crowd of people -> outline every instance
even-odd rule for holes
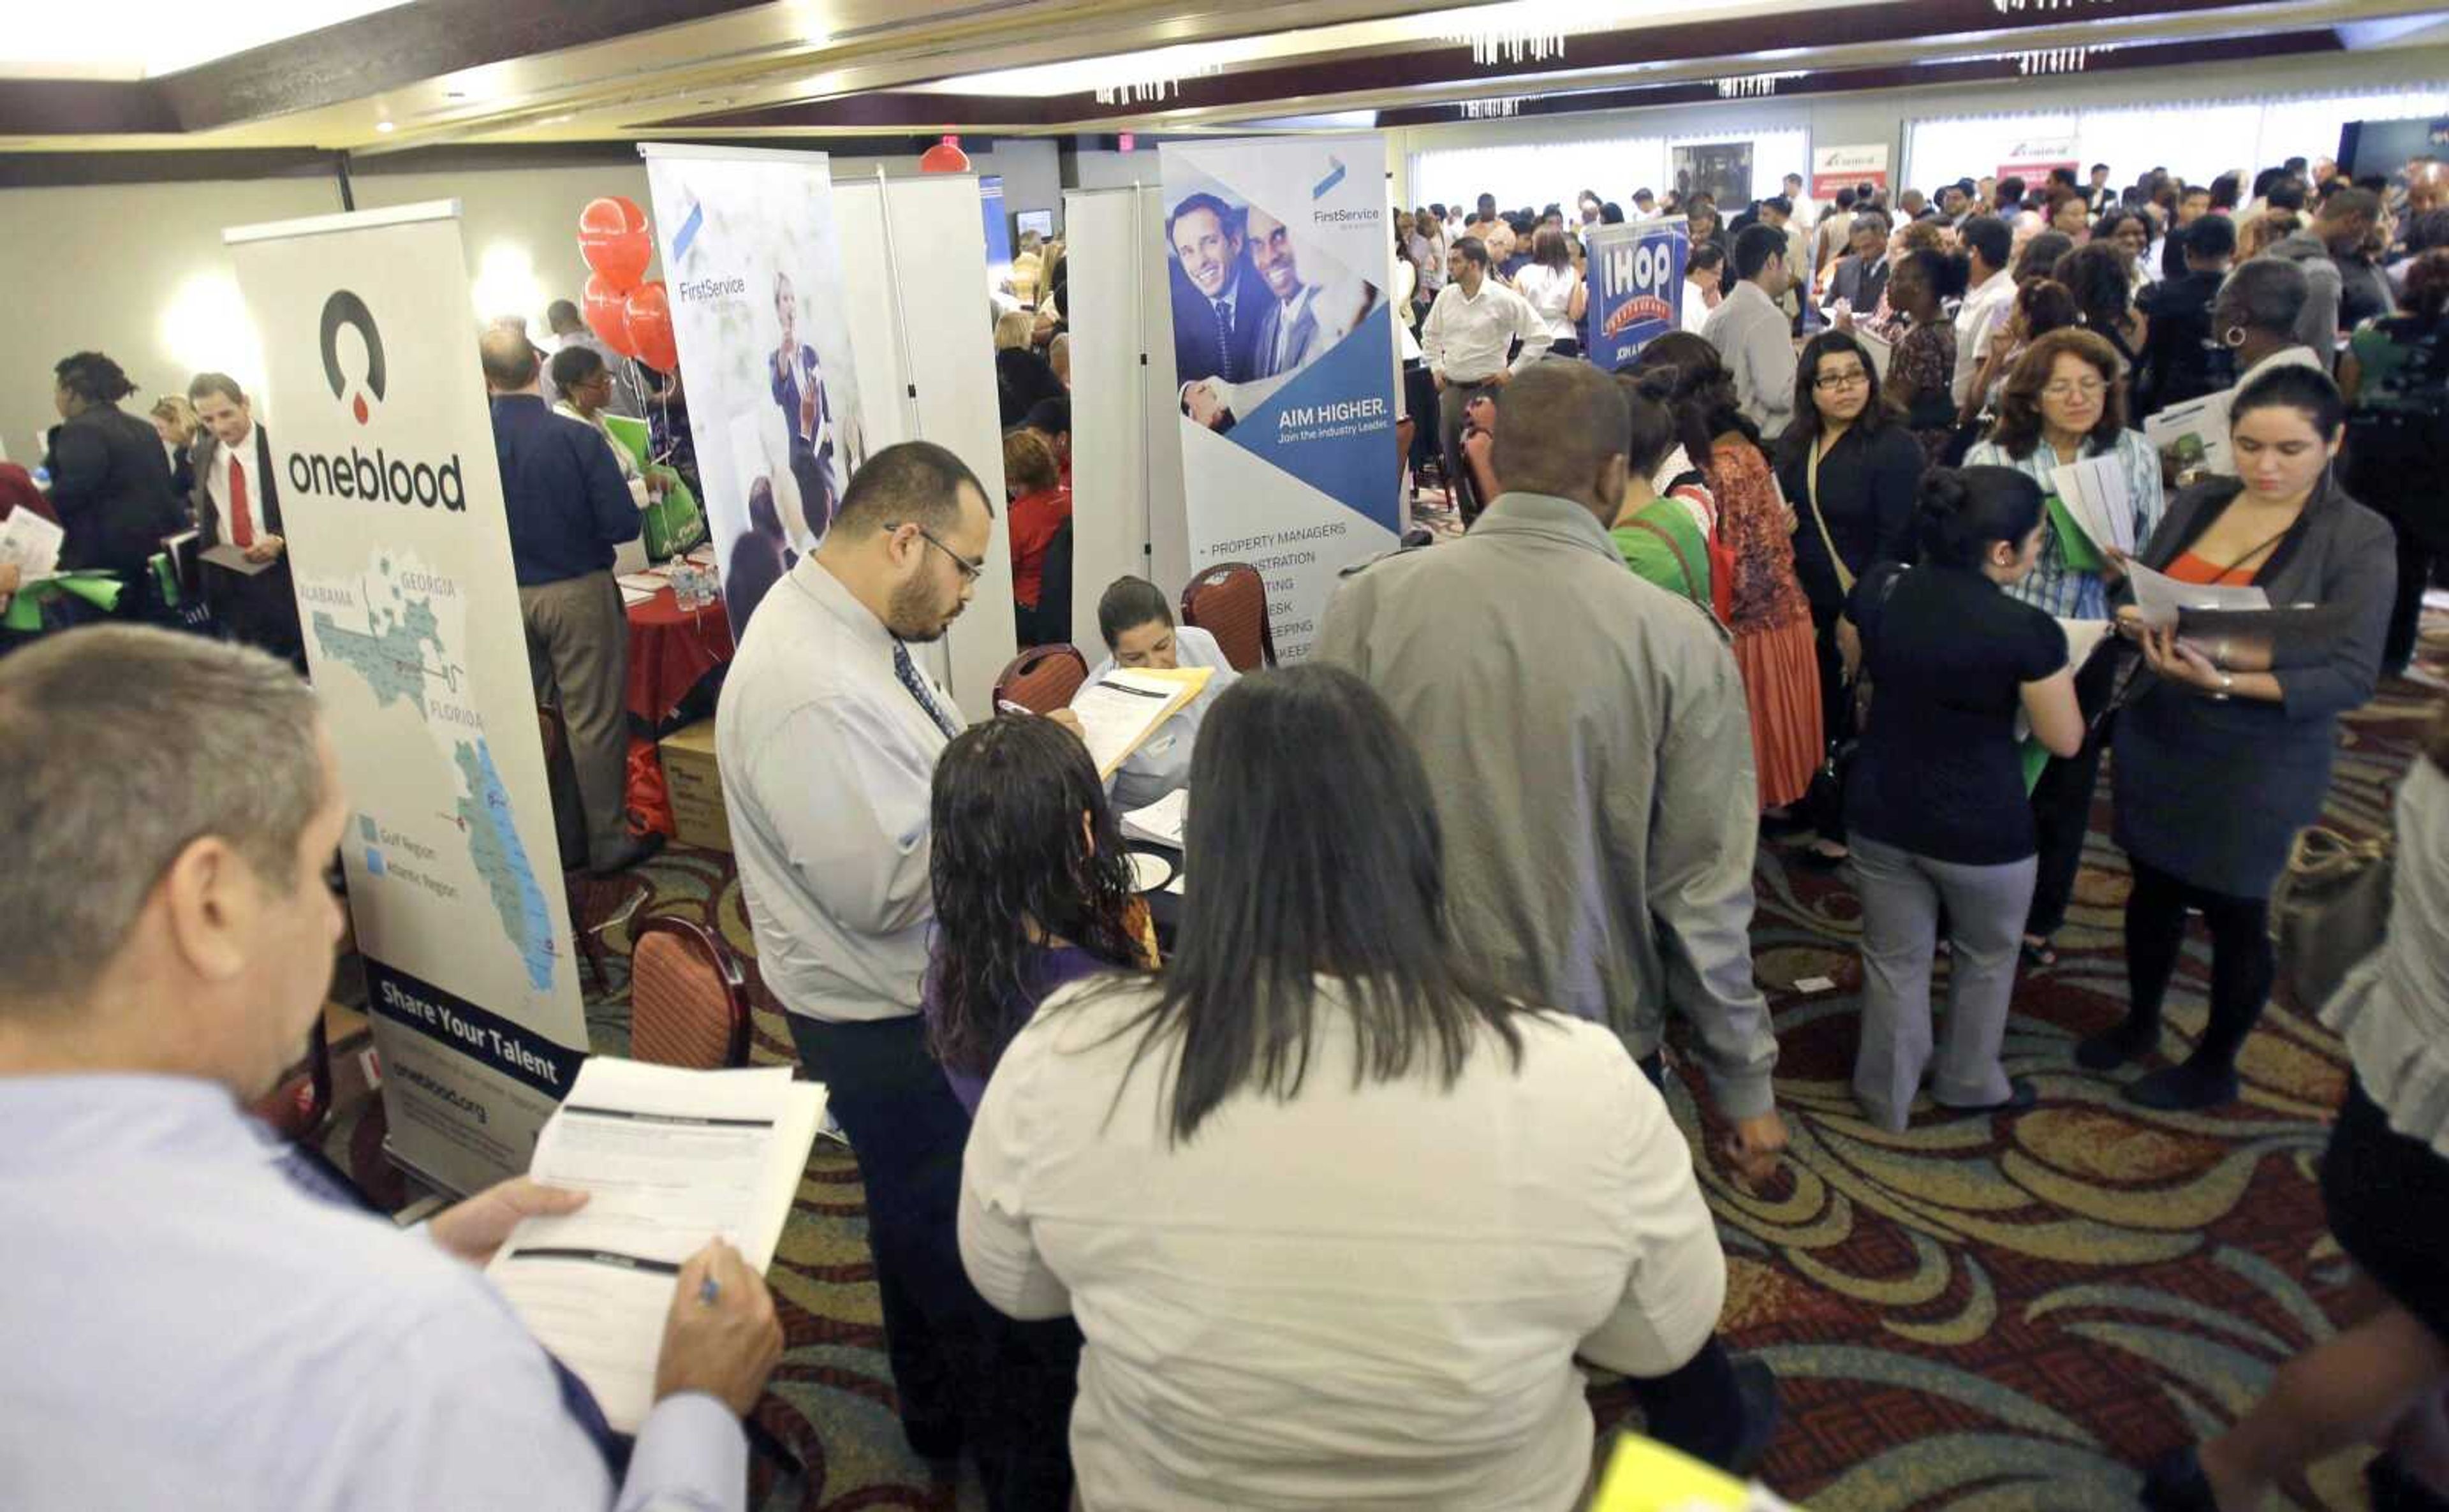
[[[2114,838],[2134,876],[2124,917],[2128,1014],[2072,1053],[2149,1109],[2220,1107],[2273,986],[2268,901],[2294,834],[2322,812],[2338,730],[2403,652],[2404,564],[2438,562],[2445,247],[2400,245],[2379,193],[2320,174],[2109,191],[2094,180],[1850,193],[1811,221],[1790,189],[1723,223],[1705,196],[1632,197],[1637,211],[1688,215],[1703,316],[1610,374],[1576,357],[1578,228],[1625,218],[1594,193],[1540,217],[1420,210],[1398,227],[1449,482],[1474,431],[1491,488],[1466,532],[1347,572],[1304,666],[1240,672],[1145,579],[1107,584],[1095,615],[1109,667],[1211,668],[1207,688],[1105,779],[1068,711],[968,718],[913,655],[964,614],[999,532],[1040,639],[1068,627],[1069,403],[1037,374],[1061,308],[999,316],[1005,500],[939,445],[884,447],[851,474],[819,544],[775,569],[722,689],[717,758],[758,971],[858,1158],[899,1426],[916,1453],[974,1460],[993,1505],[1577,1505],[1597,1433],[1577,1360],[1628,1377],[1649,1436],[1738,1474],[1759,1467],[1779,1416],[1774,1374],[1719,1338],[1727,1260],[1665,1095],[1670,1018],[1701,1073],[1707,1161],[1762,1189],[1785,1157],[1775,1030],[1750,955],[1755,864],[1765,833],[1848,879],[1862,907],[1862,1003],[1852,1083],[1862,1116],[1884,1130],[2031,1107],[2000,1058],[2022,967],[2052,961],[2112,744]],[[781,1349],[764,1284],[718,1243],[681,1274],[649,1420],[623,1463],[589,1429],[584,1397],[471,1271],[521,1215],[573,1199],[514,1181],[401,1234],[335,1209],[241,1121],[320,1005],[338,921],[322,876],[350,813],[294,644],[230,600],[233,646],[136,625],[78,629],[0,659],[0,809],[22,863],[0,885],[26,943],[0,982],[0,1187],[33,1226],[1,1310],[0,1399],[43,1402],[92,1452],[0,1457],[46,1504],[102,1504],[203,1478],[244,1502],[359,1477],[384,1447],[452,1439],[396,1500],[481,1502],[507,1478],[591,1504],[739,1505],[747,1412]],[[2288,1368],[2236,1426],[2152,1468],[2150,1506],[2236,1512],[2294,1468],[2364,1436],[2388,1438],[2376,1479],[2449,1493],[2449,1334],[2439,1238],[2401,1219],[2449,1197],[2447,707],[2398,798],[2401,852],[2388,942],[2325,1007],[2355,1065],[2322,1181],[2335,1234],[2376,1289],[2362,1316]],[[566,711],[595,868],[640,860],[593,717],[622,684],[612,557],[657,479],[624,475],[597,427],[611,395],[591,352],[554,354],[555,415],[523,331],[481,341],[537,688]],[[106,357],[62,362],[48,495],[0,500],[57,512],[75,564],[147,578],[161,537],[189,521],[266,564],[281,545],[266,445],[236,383],[202,373],[158,431],[118,409],[133,387]],[[316,1413],[142,1462],[106,1453],[95,1424],[192,1422],[195,1393],[232,1379],[280,1391],[264,1360],[388,1383],[380,1412],[325,1389]],[[1183,909],[1163,939],[1127,860],[1118,813],[1187,789]],[[2287,611],[2267,629],[2195,634],[2143,614],[2131,580],[2144,568],[2188,584],[2257,585]],[[2171,1059],[2162,1011],[2190,911],[2213,939],[2209,1024]],[[2224,468],[2147,442],[2139,416],[2220,392]],[[2068,466],[2110,479],[2128,551],[2092,538],[2059,492]],[[162,728],[194,730],[201,778],[147,756]],[[1060,289],[1062,262],[1035,246],[1012,293]],[[272,1337],[301,1297],[318,1309],[317,1349]],[[2296,215],[2252,257],[2239,229]],[[143,1303],[95,1322],[91,1294]]]

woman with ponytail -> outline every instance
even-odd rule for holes
[[[2119,631],[2139,641],[2150,672],[2119,715],[2116,737],[2114,832],[2134,873],[2124,920],[2130,1010],[2118,1028],[2084,1041],[2076,1054],[2084,1067],[2104,1072],[2159,1049],[2163,999],[2186,934],[2188,910],[2201,911],[2212,937],[2209,1021],[2189,1058],[2128,1083],[2122,1095],[2147,1108],[2185,1110],[2220,1106],[2237,1097],[2236,1059],[2266,1004],[2276,971],[2266,904],[2297,832],[2320,817],[2330,784],[2337,718],[2374,696],[2392,602],[2397,558],[2388,523],[2346,495],[2331,467],[2344,434],[2344,401],[2327,374],[2315,367],[2274,365],[2241,389],[2230,409],[2230,443],[2240,477],[2210,479],[2181,493],[2135,560],[2183,584],[2259,586],[2285,617],[2259,634],[2183,636],[2181,623],[2150,627],[2131,604],[2118,609]]]
[[[1933,1056],[1930,979],[1939,916],[1948,919],[1953,963],[1945,1021],[1929,1083],[1934,1102],[1961,1114],[2031,1106],[2032,1087],[2008,1081],[1997,1059],[2016,970],[2018,940],[2036,877],[2036,832],[2026,797],[2015,725],[2020,713],[2046,750],[2071,755],[2084,738],[2064,631],[2052,617],[2003,591],[2031,572],[2040,550],[2044,507],[2038,484],[2013,469],[1976,467],[1926,473],[1915,516],[1919,566],[1879,565],[1856,586],[1848,613],[1860,628],[1865,671],[1876,690],[1848,793],[1847,822],[1863,927],[1864,1008],[1852,1084],[1870,1120],[1900,1132]]]
[[[1676,382],[1671,370],[1653,370],[1643,373],[1619,373],[1615,378],[1629,409],[1628,476],[1622,506],[1610,534],[1634,574],[1718,616],[1712,591],[1724,585],[1714,582],[1709,559],[1716,522],[1715,504],[1706,488],[1694,483],[1671,484],[1663,494],[1656,480],[1671,454],[1680,457],[1675,418],[1668,406]]]

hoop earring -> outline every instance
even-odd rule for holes
[[[2231,348],[2240,348],[2246,337],[2245,328],[2239,326],[2230,326],[2221,333],[2220,338],[2223,345]]]

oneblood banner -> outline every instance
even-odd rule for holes
[[[1273,639],[1282,660],[1303,659],[1340,568],[1398,544],[1401,468],[1396,439],[1393,313],[1386,295],[1392,253],[1384,194],[1382,139],[1373,134],[1167,144],[1160,148],[1186,516],[1193,573],[1221,563],[1247,562],[1266,580]]]
[[[1656,220],[1599,226],[1592,231],[1587,248],[1586,350],[1596,366],[1608,372],[1633,358],[1650,340],[1679,328],[1689,241],[1686,218],[1674,217]]]
[[[569,1088],[588,1043],[540,735],[455,201],[229,230],[224,235],[262,346],[276,422],[267,424],[307,656],[351,812],[341,852],[356,938],[363,957],[392,1153],[439,1185],[466,1193],[528,1169],[539,1128]]]

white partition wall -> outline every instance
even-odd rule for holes
[[[1113,579],[1128,574],[1147,577],[1175,602],[1191,572],[1181,465],[1161,191],[1152,183],[1129,188],[1070,191],[1066,195],[1067,259],[1072,264],[1068,299],[1072,343],[1074,641],[1092,661],[1103,652],[1095,614],[1097,598]]]
[[[973,721],[992,717],[992,682],[1017,651],[1001,458],[1001,439],[978,182],[971,174],[910,179],[839,179],[834,190],[849,327],[856,361],[861,420],[869,454],[897,441],[925,440],[946,447],[963,459],[984,483],[998,521],[972,604],[931,655],[935,670]]]

